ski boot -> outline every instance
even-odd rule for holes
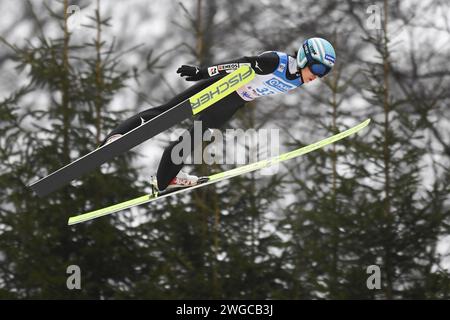
[[[188,174],[182,171],[180,171],[177,176],[172,179],[166,189],[159,191],[157,181],[155,176],[152,176],[151,179],[150,184],[152,188],[152,193],[154,194],[156,193],[160,195],[162,194],[166,194],[182,189],[192,187],[205,182],[210,178],[206,177],[196,177],[198,176]]]

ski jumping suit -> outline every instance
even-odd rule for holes
[[[199,92],[224,76],[244,65],[250,65],[256,74],[254,79],[236,91],[217,102],[212,106],[200,113],[195,120],[202,122],[202,133],[211,128],[222,128],[230,119],[245,103],[261,96],[283,93],[296,88],[302,85],[302,81],[295,57],[281,52],[269,51],[256,56],[248,56],[228,62],[222,63],[208,67],[197,69],[199,82],[179,94],[165,104],[141,112],[124,121],[106,137],[102,144],[111,136],[115,134],[124,134],[181,102]],[[171,160],[172,149],[182,140],[182,135],[178,140],[171,143],[164,151],[157,172],[158,189],[163,191],[182,168],[184,163],[174,164]],[[191,141],[191,154],[198,147],[194,145],[193,125],[189,130]],[[181,154],[185,162],[188,155]]]

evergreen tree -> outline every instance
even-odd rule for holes
[[[359,259],[354,266],[356,272],[372,264],[380,264],[382,277],[382,291],[374,293],[375,297],[391,299],[396,298],[432,298],[441,296],[442,292],[429,292],[428,287],[440,274],[434,274],[433,269],[439,262],[440,258],[435,252],[446,214],[444,206],[447,191],[438,178],[431,192],[424,193],[423,178],[424,166],[423,161],[426,149],[421,142],[423,138],[420,123],[411,108],[412,98],[403,94],[400,89],[405,79],[392,76],[398,74],[403,66],[393,55],[394,45],[389,27],[390,21],[395,19],[395,4],[391,5],[385,0],[383,4],[382,29],[367,36],[367,42],[375,49],[379,56],[379,60],[375,62],[367,62],[366,79],[363,86],[371,95],[366,97],[370,108],[370,117],[375,121],[371,128],[371,135],[360,145],[355,153],[358,160],[354,168],[362,180],[353,190],[356,199],[362,199],[354,202],[352,222],[359,228],[351,254]],[[363,297],[367,289],[359,278],[357,283],[351,283],[353,297]],[[448,288],[448,279],[446,284],[442,289]]]
[[[48,12],[59,25],[62,37],[53,39],[46,36],[38,20],[33,21],[41,32],[38,43],[29,41],[26,46],[20,48],[4,41],[13,52],[19,70],[27,73],[30,84],[2,103],[1,111],[9,117],[5,128],[9,138],[2,141],[8,146],[2,150],[3,166],[0,181],[2,187],[1,224],[4,228],[0,234],[4,264],[2,274],[6,280],[2,287],[7,294],[20,298],[111,298],[119,295],[122,290],[129,287],[131,279],[138,274],[135,270],[142,262],[141,249],[129,230],[126,218],[118,215],[92,224],[67,227],[67,218],[78,212],[83,212],[131,197],[138,191],[133,185],[137,179],[136,171],[128,166],[134,154],[130,153],[103,169],[106,173],[97,172],[40,200],[25,185],[38,177],[53,171],[96,148],[101,136],[113,128],[113,114],[109,109],[108,104],[114,94],[124,86],[129,74],[120,70],[118,54],[101,39],[102,28],[107,26],[108,20],[101,18],[99,0],[91,27],[97,32],[93,42],[71,44],[71,32],[68,27],[68,1],[63,1],[56,12],[47,6]],[[83,290],[68,290],[66,286],[68,265],[78,265],[81,269]],[[27,94],[39,91],[46,97],[47,106],[43,107],[21,100]],[[22,116],[16,116],[19,108],[27,110]],[[90,57],[80,57],[88,52],[92,53]]]

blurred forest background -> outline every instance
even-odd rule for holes
[[[329,1],[261,0],[111,1],[1,0],[0,11],[0,298],[55,299],[213,299],[217,298],[278,299],[347,299],[450,298],[450,196],[450,106],[450,3],[446,1]],[[290,161],[280,173],[272,176],[246,175],[233,180],[68,228],[67,217],[145,194],[148,179],[154,172],[169,134],[163,134],[44,199],[34,196],[25,185],[94,149],[99,141],[118,123],[137,112],[162,103],[192,84],[180,79],[174,71],[182,64],[205,65],[272,49],[294,53],[305,38],[321,35],[336,45],[337,63],[330,76],[289,94],[253,101],[238,113],[229,127],[244,128],[279,128],[285,151],[316,141],[370,117],[373,123],[359,134],[333,146]],[[81,269],[81,290],[67,290],[67,266],[78,265]],[[369,290],[366,285],[368,265],[381,266],[381,289]],[[229,167],[217,165],[189,167],[196,173],[218,172]]]

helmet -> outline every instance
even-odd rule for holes
[[[312,73],[317,76],[322,77],[329,73],[334,65],[336,57],[335,51],[331,43],[324,39],[315,37],[317,38],[311,38],[306,40],[303,44],[298,51],[297,58],[297,63],[300,68],[304,68],[305,66],[309,66]]]

